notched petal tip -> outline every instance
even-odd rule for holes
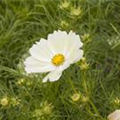
[[[67,32],[65,31],[58,30],[59,33],[62,33],[67,34]]]
[[[43,79],[43,83],[47,82],[49,79],[48,75]]]
[[[37,45],[40,45],[41,42],[46,42],[47,40],[43,38],[42,37],[39,41],[35,42]]]
[[[35,45],[34,43],[33,46],[29,49],[29,53],[32,54],[33,51],[34,53],[34,51],[37,47],[36,43]]]
[[[73,30],[70,30],[69,34],[74,33]],[[75,34],[76,34],[76,33],[75,32]]]
[[[48,38],[52,36],[59,36],[65,34],[63,35],[67,35],[67,32],[66,31],[56,30],[54,31],[52,31],[54,32],[50,34],[49,33]]]
[[[59,71],[58,70],[54,70],[56,71],[53,71],[49,73],[48,74],[43,80],[43,82],[48,82],[46,81],[54,82],[58,80],[61,76],[62,75],[62,71],[57,72]]]
[[[30,74],[31,73],[29,69],[26,67],[25,68],[26,73]]]

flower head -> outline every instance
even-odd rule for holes
[[[115,110],[114,112],[109,115],[108,116],[108,120],[120,120],[120,110]]]
[[[85,103],[89,101],[89,97],[85,96],[82,96],[82,102]]]
[[[79,16],[82,12],[82,9],[80,7],[76,8],[72,7],[74,8],[71,8],[71,15],[75,16]]]
[[[18,106],[20,103],[20,99],[19,99],[16,97],[12,97],[11,100],[11,104],[14,106]]]
[[[6,96],[2,98],[0,102],[2,106],[7,106],[9,103],[9,98]]]
[[[80,61],[80,66],[81,70],[87,70],[89,68],[89,64],[87,62],[85,57],[83,57]]]
[[[33,117],[41,117],[43,114],[41,110],[42,109],[35,109],[33,112]]]
[[[45,114],[50,115],[52,112],[53,108],[54,108],[52,104],[50,104],[46,103],[46,107],[45,105],[43,110]]]
[[[119,97],[115,97],[117,98],[114,98],[110,101],[113,105],[118,106],[120,105],[120,98]]]
[[[17,82],[17,84],[21,86],[22,85],[25,83],[25,79],[19,79]]]
[[[62,2],[61,5],[58,6],[62,9],[67,9],[69,7],[70,3],[71,2],[69,2],[65,0],[65,1]]]
[[[68,27],[69,25],[70,24],[66,21],[62,20],[60,24],[60,27],[64,29]]]
[[[78,93],[74,93],[71,97],[71,99],[75,102],[79,101],[80,97],[80,94]]]
[[[67,34],[65,31],[63,31],[57,30],[59,31],[54,31],[54,33],[48,35],[48,40],[42,39],[31,47],[30,50],[30,52],[31,56],[26,59],[25,64],[25,69],[27,72],[28,73],[40,73],[49,72],[47,76],[43,79],[43,82],[50,81],[54,81],[58,80],[61,76],[63,71],[64,70],[70,66],[70,65],[79,61],[83,56],[83,51],[81,48],[83,44],[80,39],[79,35],[77,35],[73,32],[72,31]]]
[[[52,115],[53,114],[53,110],[54,106],[53,107],[52,103],[47,103],[49,102],[45,101],[40,104],[40,108],[34,110],[32,114],[33,117],[39,118],[44,118],[46,115],[47,117]],[[42,119],[40,119],[40,120],[41,120]]]
[[[91,41],[90,34],[89,33],[85,33],[85,34],[81,36],[81,37],[84,43],[85,41],[86,43]]]

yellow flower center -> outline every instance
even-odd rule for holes
[[[64,56],[61,54],[57,54],[53,56],[52,61],[52,62],[55,66],[59,66],[59,65],[63,64],[63,63],[65,60]]]

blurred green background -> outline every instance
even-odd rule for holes
[[[120,108],[120,0],[0,0],[0,101],[0,119],[3,120],[107,120],[107,115],[111,112],[115,110]],[[47,38],[48,34],[53,32],[55,30],[61,30],[69,32],[71,30],[79,34],[84,44],[83,48],[84,52],[84,56],[86,59],[85,64],[81,62],[77,64],[72,66],[64,72],[62,77],[59,81],[52,83],[47,83],[43,84],[42,79],[44,75],[39,74],[31,75],[27,75],[24,71],[24,67],[23,63],[26,57],[29,56],[29,49],[35,42],[40,40],[40,38]],[[74,102],[74,95],[79,95],[78,100]]]

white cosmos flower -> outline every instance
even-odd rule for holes
[[[70,65],[79,61],[83,56],[83,50],[79,48],[81,48],[83,44],[80,39],[79,35],[77,35],[73,32],[72,31],[67,34],[67,32],[58,30],[59,31],[55,31],[51,34],[49,34],[47,40],[45,39],[40,39],[40,41],[35,44],[30,48],[30,52],[31,56],[26,59],[25,64],[25,69],[27,73],[38,73],[49,72],[47,76],[43,79],[43,82],[50,81],[57,81],[60,77],[62,75],[62,71],[69,67]]]
[[[120,120],[120,110],[115,110],[114,112],[109,115],[108,114],[108,119],[111,120]]]

